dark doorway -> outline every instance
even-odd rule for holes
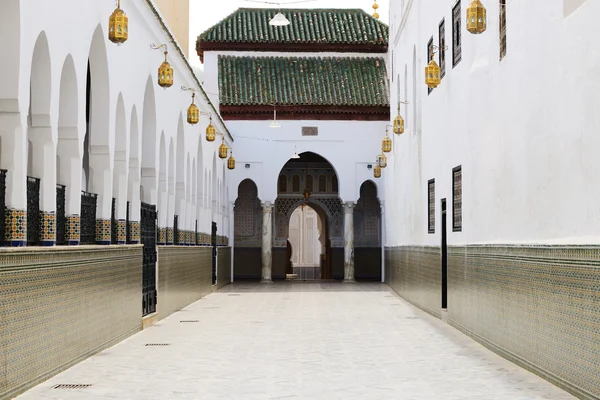
[[[448,277],[447,254],[447,220],[446,203],[446,199],[442,199],[441,202],[442,217],[441,236],[441,248],[442,270],[442,309],[447,309],[448,295]]]
[[[142,274],[143,286],[143,299],[142,303],[143,309],[143,316],[156,312],[157,297],[156,282],[156,263],[157,259],[156,244],[156,238],[157,216],[156,206],[141,202],[141,241],[143,245],[143,269]]]
[[[212,222],[211,240],[212,250],[212,283],[214,286],[217,282],[217,252],[218,254],[217,247],[217,224],[216,222]]]

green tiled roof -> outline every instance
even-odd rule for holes
[[[200,35],[197,41],[197,50],[202,51],[202,42],[219,43],[264,43],[317,44],[372,45],[381,46],[385,52],[388,44],[389,27],[361,9],[281,9],[281,13],[292,23],[283,27],[273,27],[268,23],[280,9],[250,8],[241,8],[236,11]]]
[[[242,106],[279,104],[280,105],[385,107],[389,106],[389,93],[386,67],[383,57],[324,57],[251,57],[219,56],[219,84],[221,105]]]

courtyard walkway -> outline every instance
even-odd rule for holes
[[[311,399],[410,400],[467,399],[486,400],[545,399],[560,400],[574,398],[554,386],[499,357],[442,322],[416,309],[397,297],[383,284],[281,283],[272,285],[234,284],[205,298],[154,326],[56,376],[21,396],[18,400],[39,399],[236,399]],[[91,386],[79,389],[52,389],[59,384],[86,384]]]

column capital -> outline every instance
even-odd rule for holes
[[[263,202],[265,203],[261,203],[261,204],[263,208],[263,212],[266,213],[271,213],[273,210],[273,204],[270,202]]]
[[[354,209],[356,204],[355,202],[350,201],[344,203],[344,209],[346,213],[350,213],[353,212]]]

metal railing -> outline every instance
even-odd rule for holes
[[[82,191],[81,198],[80,234],[80,244],[96,244],[96,219],[97,199],[98,195],[93,193]]]
[[[66,186],[58,184],[56,186],[56,245],[66,245]]]
[[[37,246],[40,242],[40,211],[39,207],[40,201],[40,179],[38,178],[28,176],[27,179],[27,246]]]

